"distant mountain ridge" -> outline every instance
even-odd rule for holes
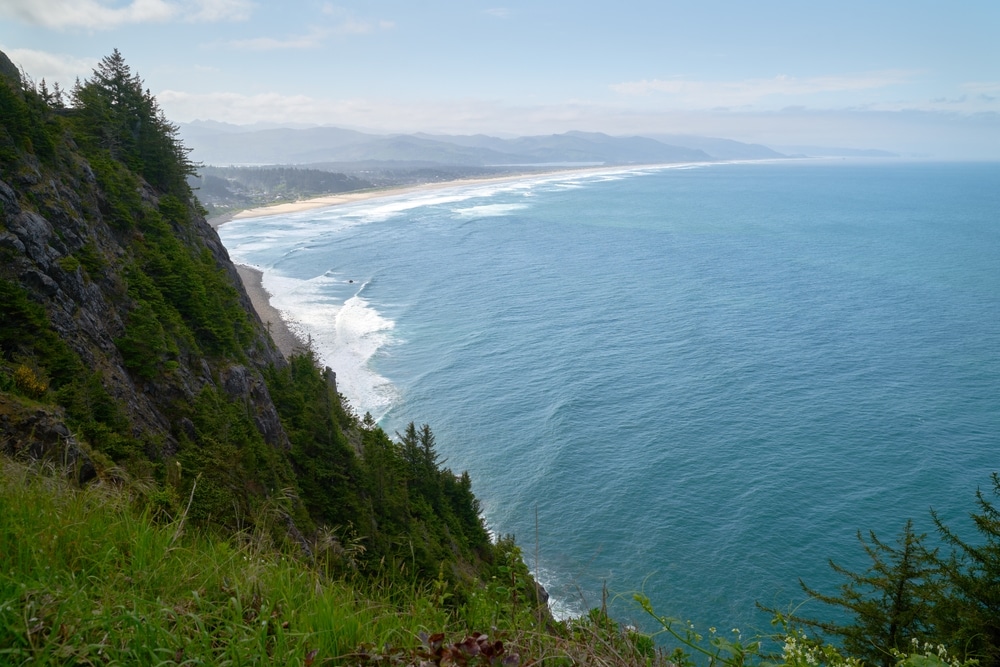
[[[741,142],[729,139],[690,135],[668,134],[655,134],[650,137],[665,143],[683,147],[701,150],[720,160],[743,160],[776,159],[790,156],[763,145]]]
[[[502,138],[485,135],[434,135],[425,133],[380,135],[333,127],[260,129],[256,126],[237,126],[208,121],[180,124],[180,132],[195,161],[213,165],[305,165],[323,163],[367,163],[480,167],[536,166],[548,164],[642,164],[711,161],[733,159],[764,159],[786,157],[766,147],[724,139],[670,135],[659,137],[633,136],[612,136],[604,133],[572,131],[560,134]]]
[[[841,157],[864,158],[892,158],[901,157],[898,153],[877,149],[864,149],[806,145],[795,145],[793,146],[782,146],[781,149],[787,152],[790,157]]]

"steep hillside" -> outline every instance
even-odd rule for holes
[[[361,546],[338,565],[409,578],[450,581],[461,590],[491,573],[497,547],[489,541],[468,476],[438,467],[431,428],[414,426],[394,441],[370,420],[361,420],[342,405],[332,370],[319,368],[310,352],[285,360],[254,311],[223,245],[207,223],[186,182],[194,169],[172,125],[116,50],[68,96],[20,77],[8,67],[0,83],[0,446],[9,455],[72,463],[79,483],[94,479],[141,479],[152,511],[168,519],[179,517],[228,533],[267,523],[275,538],[310,554],[317,543]]]

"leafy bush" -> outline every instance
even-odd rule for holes
[[[38,375],[32,369],[25,365],[21,364],[15,368],[13,375],[13,381],[16,388],[24,395],[33,398],[40,398],[45,394],[48,389],[48,383],[38,377]]]

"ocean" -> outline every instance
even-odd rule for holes
[[[891,161],[793,160],[772,162],[600,170],[451,186],[286,215],[232,221],[218,230],[234,261],[260,268],[273,303],[337,373],[338,387],[360,415],[369,411],[390,434],[412,421],[430,424],[447,467],[469,471],[492,532],[515,535],[561,617],[599,605],[606,585],[616,616],[641,622],[630,595],[642,590],[661,614],[726,628],[766,629],[768,618],[754,603],[823,616],[820,604],[806,601],[797,581],[832,594],[842,581],[826,561],[861,570],[868,565],[857,531],[891,542],[911,517],[918,532],[934,533],[929,508],[971,539],[975,494],[1000,464],[1000,164]]]

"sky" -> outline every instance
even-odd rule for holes
[[[506,136],[595,131],[616,135],[689,134],[723,137],[776,147],[803,145],[878,149],[946,159],[1000,159],[1000,2],[994,0],[935,2],[920,0],[740,0],[572,0],[381,0],[328,2],[311,0],[0,0],[0,49],[34,79],[71,87],[76,78],[87,79],[100,59],[118,48],[175,123],[209,120],[238,124],[329,125],[380,133],[417,132]]]

